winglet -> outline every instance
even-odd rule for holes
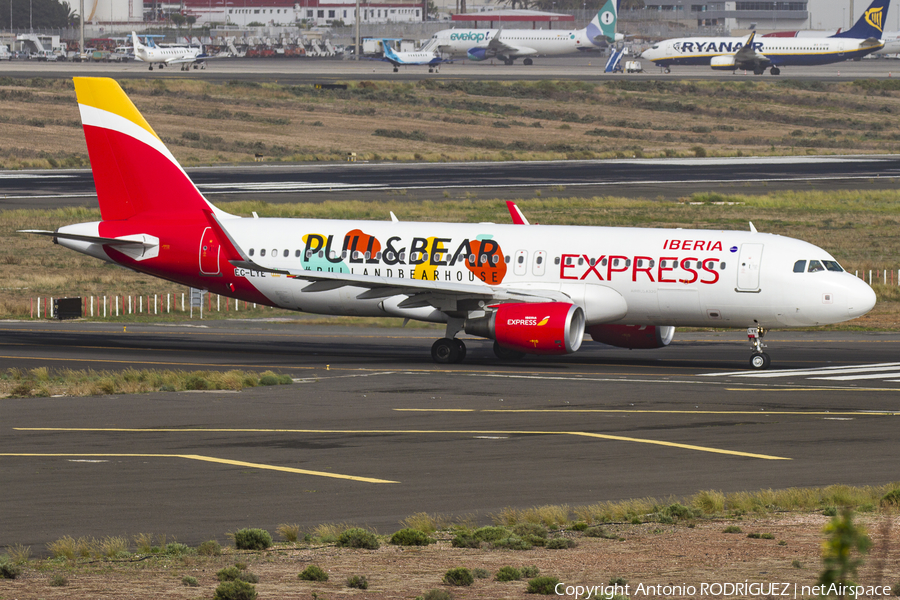
[[[514,201],[506,201],[507,208],[510,213],[513,223],[519,225],[530,225],[527,219],[522,212],[518,207]]]

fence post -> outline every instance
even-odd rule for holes
[[[40,319],[41,307],[41,300],[39,296],[37,299],[37,318]]]

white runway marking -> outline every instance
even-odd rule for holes
[[[798,377],[813,380],[844,381],[879,379],[891,382],[896,382],[900,380],[890,378],[900,377],[900,363],[878,363],[874,364],[786,370],[760,371],[743,371],[720,373],[707,373],[699,374],[700,377],[734,377],[758,379],[767,379],[791,377]]]

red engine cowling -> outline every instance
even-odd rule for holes
[[[675,328],[671,326],[645,326],[633,325],[601,324],[588,327],[587,331],[594,341],[618,347],[633,349],[649,349],[665,347],[673,340]]]
[[[501,304],[481,327],[466,327],[467,332],[479,334],[496,340],[502,347],[526,353],[548,355],[573,353],[578,350],[583,340],[585,324],[584,311],[578,306],[566,303],[521,303],[517,304]]]

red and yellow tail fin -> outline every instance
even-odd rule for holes
[[[159,218],[170,214],[200,211],[211,211],[223,216],[227,216],[209,203],[197,189],[174,157],[115,80],[107,78],[76,77],[74,82],[103,221],[128,219],[140,215]]]

